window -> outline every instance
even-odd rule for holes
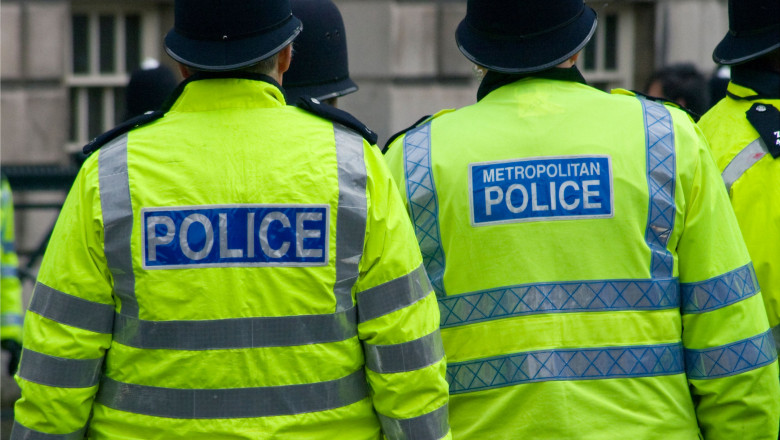
[[[634,71],[633,49],[634,45],[634,15],[629,7],[616,8],[610,5],[600,8],[594,5],[599,15],[599,23],[595,34],[582,52],[578,64],[589,84],[604,90],[620,87],[627,88],[632,86]]]
[[[114,3],[109,6],[101,3],[84,3],[74,4],[71,19],[71,41],[69,57],[70,63],[66,80],[69,89],[71,122],[69,136],[68,151],[77,151],[90,140],[124,120],[125,97],[124,92],[131,72],[140,66],[145,58],[160,58],[160,40],[158,9],[145,2],[146,7],[140,7],[134,2],[127,2],[127,8],[122,4]]]

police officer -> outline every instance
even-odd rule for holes
[[[323,439],[448,438],[446,370],[438,327],[439,313],[411,227],[382,158],[370,140],[372,134],[341,113],[328,110],[319,115],[286,105],[279,84],[291,59],[291,43],[302,27],[286,1],[176,0],[174,29],[166,36],[166,50],[180,65],[185,79],[169,109],[139,118],[96,139],[67,199],[43,261],[26,320],[25,346],[18,376],[23,396],[16,404],[12,438],[80,438],[111,439],[319,438]]]
[[[1,178],[0,185],[2,197],[2,203],[0,207],[0,238],[2,242],[2,248],[0,260],[0,343],[9,356],[8,372],[11,376],[16,371],[21,351],[22,333],[22,289],[18,274],[18,259],[15,249],[14,212],[11,188],[4,173]]]
[[[339,97],[358,91],[358,87],[349,76],[346,36],[342,17],[336,5],[331,0],[291,0],[293,14],[301,20],[304,25],[304,29],[294,43],[294,54],[291,66],[284,78],[284,86],[288,101],[295,105],[300,97],[307,96],[335,106]]]
[[[701,119],[699,125],[707,137],[731,198],[732,204],[753,262],[776,343],[780,345],[780,252],[780,126],[780,0],[741,0],[728,2],[730,30],[714,51],[713,58],[717,63],[731,67],[731,77],[726,96]]]
[[[626,92],[610,95],[587,85],[573,63],[596,29],[596,13],[581,0],[534,1],[470,0],[455,37],[464,56],[488,71],[479,87],[477,104],[431,117],[412,128],[391,145],[386,157],[407,203],[439,302],[451,397],[450,420],[454,438],[645,439],[764,439],[777,434],[780,406],[777,362],[753,268],[705,140],[685,112]]]

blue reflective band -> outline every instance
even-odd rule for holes
[[[447,370],[447,380],[450,385],[450,393],[454,394],[477,391],[534,382],[568,380],[582,380],[647,377],[679,374],[683,373],[683,348],[681,343],[622,347],[542,350],[525,352],[492,358],[453,363],[449,363]]]
[[[718,347],[706,349],[685,349],[685,365],[689,379],[710,379],[734,375],[762,367],[773,363],[777,358],[777,352],[771,330],[757,336]]]
[[[611,161],[609,156],[566,156],[562,157],[545,157],[469,164],[470,201],[473,226],[529,221],[558,220],[577,218],[608,218],[613,216],[613,201]]]
[[[329,256],[329,205],[214,205],[208,206],[169,208],[146,208],[142,210],[144,269],[169,269],[191,266],[206,267],[289,266],[319,266],[327,264]]]

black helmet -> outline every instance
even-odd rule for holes
[[[272,56],[289,44],[300,33],[302,25],[298,19],[292,15],[289,0],[175,0],[175,25],[165,38],[166,51],[176,61],[199,70],[212,71],[229,71],[249,66]]]
[[[581,0],[468,0],[466,16],[457,28],[456,39],[459,49],[471,61],[490,70],[507,73],[529,73],[549,69],[565,61],[583,48],[595,32],[597,21],[596,13]]]
[[[303,22],[305,29],[296,40],[294,46],[294,54],[290,68],[283,76],[283,84],[288,100],[293,103],[300,96],[306,95],[322,100],[342,96],[357,91],[358,86],[349,78],[347,46],[344,26],[341,15],[336,5],[330,0],[291,0],[293,14]]]
[[[780,0],[729,0],[728,4],[729,20],[729,31],[713,52],[713,59],[716,63],[724,65],[733,65],[747,62],[780,48]]]

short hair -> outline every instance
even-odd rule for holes
[[[241,71],[258,74],[266,75],[270,76],[274,73],[277,66],[278,61],[280,53],[278,52],[268,58],[262,60],[257,63],[247,67],[240,69]]]
[[[654,72],[648,81],[645,90],[649,89],[650,85],[657,81],[659,81],[665,98],[677,102],[681,100],[685,100],[685,107],[697,115],[701,115],[708,109],[709,99],[708,83],[706,78],[693,64],[687,63],[681,63],[668,66]]]

